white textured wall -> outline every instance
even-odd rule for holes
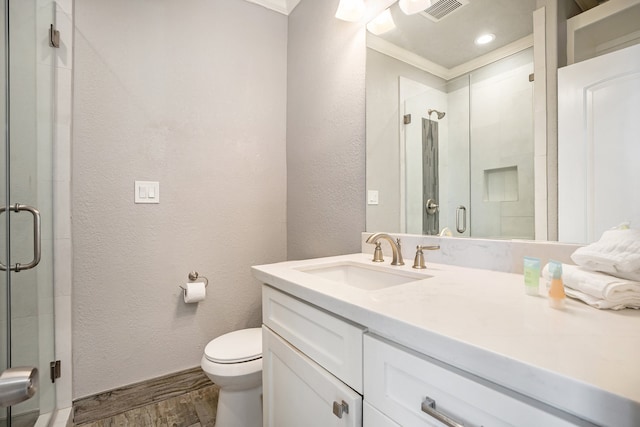
[[[230,330],[260,325],[260,286],[251,276],[250,265],[284,260],[286,256],[286,179],[285,158],[287,17],[242,0],[139,0],[84,0],[76,2],[73,164],[73,306],[74,394],[76,398],[198,365],[206,342]],[[178,286],[192,269],[210,278],[207,301],[196,305],[184,305]],[[134,205],[133,185],[135,180],[160,181],[160,205]],[[348,236],[357,244],[359,228]]]
[[[361,251],[359,233],[365,229],[365,32],[364,25],[344,22],[333,17],[339,1],[302,0],[289,17],[287,88],[287,248],[289,260]]]

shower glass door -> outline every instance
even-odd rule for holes
[[[470,110],[469,114],[470,154],[470,186],[471,202],[469,212],[469,220],[472,237],[498,239],[535,239],[534,212],[534,145],[533,122],[533,83],[529,78],[533,71],[533,48],[529,48],[474,71],[470,74]]]
[[[49,376],[49,365],[54,359],[53,323],[53,237],[52,233],[53,187],[52,155],[53,151],[53,89],[55,58],[53,49],[49,45],[49,25],[54,22],[54,3],[49,0],[5,0],[2,4],[2,41],[3,73],[0,107],[3,127],[0,160],[0,204],[4,208],[0,216],[0,262],[9,268],[0,272],[0,372],[11,367],[26,366],[37,367],[39,371],[39,386],[36,395],[28,400],[0,410],[0,426],[33,426],[41,414],[53,412],[55,400],[54,388]],[[22,207],[36,208],[41,214],[40,238],[36,239],[35,212],[17,208],[17,203]],[[41,246],[39,263],[31,269],[23,269],[35,260],[37,241]]]

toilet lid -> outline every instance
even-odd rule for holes
[[[211,361],[217,363],[237,363],[244,362],[260,358],[262,355],[262,335],[261,328],[251,328],[231,332],[216,338],[208,343],[204,352],[206,358]]]

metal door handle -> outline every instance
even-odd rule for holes
[[[432,215],[434,215],[437,211],[438,213],[439,206],[435,200],[433,199],[428,199],[425,205],[425,207],[427,214]]]
[[[10,270],[17,272],[33,268],[40,262],[41,256],[41,225],[40,212],[33,207],[17,203],[15,205],[0,207],[0,214],[4,213],[6,210],[17,212],[26,211],[31,213],[33,217],[33,249],[34,253],[32,261],[26,264],[17,263],[9,267]],[[7,266],[0,262],[0,270],[5,271],[7,270]]]
[[[436,419],[445,425],[449,427],[464,427],[464,425],[456,421],[440,412],[436,410],[436,404],[434,400],[426,396],[421,405],[421,410],[432,417]]]
[[[462,205],[461,205],[456,208],[456,229],[458,233],[464,233],[466,230],[466,207]],[[462,210],[462,226],[460,226],[460,213]]]
[[[38,369],[34,367],[15,367],[4,370],[0,376],[0,407],[11,406],[29,399],[35,395],[38,385]]]
[[[335,401],[333,403],[333,414],[339,418],[341,419],[343,414],[344,413],[348,414],[349,412],[349,405],[344,401],[339,402]]]

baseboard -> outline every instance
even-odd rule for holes
[[[90,396],[78,399],[73,402],[73,424],[83,424],[114,416],[131,410],[155,403],[212,385],[211,381],[204,373],[200,367],[191,369],[140,382]]]

